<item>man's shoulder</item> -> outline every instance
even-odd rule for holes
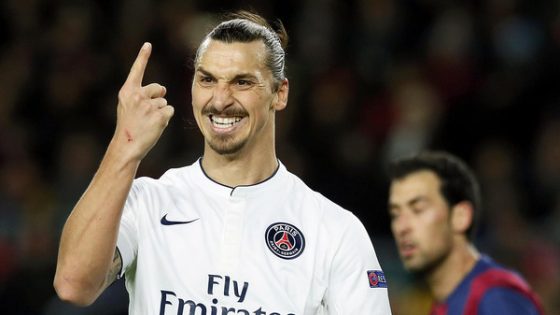
[[[344,227],[354,228],[358,225],[361,225],[361,222],[351,210],[345,208],[326,196],[310,187],[298,177],[292,174],[294,176],[296,184],[294,185],[295,190],[307,199],[312,201],[316,205],[316,209],[320,212],[323,223],[344,230]]]
[[[176,181],[183,178],[188,177],[199,168],[200,168],[198,162],[193,163],[193,164],[185,166],[173,168],[168,169],[166,172],[164,172],[158,180],[163,182],[170,181]]]
[[[184,166],[183,167],[171,168],[166,171],[158,178],[147,176],[141,176],[135,179],[133,187],[137,187],[141,189],[167,189],[178,186],[188,184],[190,175],[197,166],[193,163],[192,165]]]
[[[522,312],[518,314],[537,314],[539,302],[526,280],[519,273],[496,262],[487,256],[482,256],[475,268],[475,273],[471,283],[468,297],[467,297],[465,314],[475,314],[477,309],[485,314],[494,310],[515,305],[518,305],[510,310],[519,309],[535,310],[533,312]]]
[[[483,254],[478,260],[471,272],[466,276],[463,282],[468,285],[469,292],[475,290],[481,291],[494,287],[528,287],[527,283],[523,276],[514,270],[507,267],[497,262],[490,257]]]
[[[320,192],[312,188],[300,178],[296,175],[288,171],[286,176],[290,176],[293,184],[293,190],[302,196],[309,198],[315,201],[320,208],[325,210],[334,215],[345,216],[351,215],[351,212],[343,207]]]

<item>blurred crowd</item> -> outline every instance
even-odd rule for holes
[[[157,82],[167,87],[169,103],[175,106],[175,115],[161,139],[139,168],[139,176],[159,177],[166,169],[190,164],[200,156],[203,143],[190,109],[190,90],[193,53],[206,31],[225,11],[251,8],[267,17],[281,19],[292,37],[287,52],[290,93],[289,108],[277,115],[277,143],[279,159],[311,186],[356,214],[367,226],[386,274],[395,315],[426,314],[430,301],[424,286],[402,269],[390,234],[387,210],[387,184],[383,168],[389,159],[426,148],[447,150],[462,157],[475,169],[483,188],[484,210],[476,244],[498,261],[521,271],[544,301],[549,315],[560,314],[560,6],[558,1],[484,0],[294,0],[272,1],[166,0],[75,1],[3,0],[0,4],[0,309],[2,314],[126,314],[127,297],[121,280],[88,309],[71,308],[56,299],[52,285],[59,237],[64,221],[95,171],[113,131],[116,118],[116,96],[143,41],[151,41],[154,48],[143,83]]]

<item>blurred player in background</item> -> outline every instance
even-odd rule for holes
[[[160,179],[142,178],[134,179],[140,163],[159,138],[173,114],[173,109],[165,100],[166,88],[156,83],[141,85],[152,47],[147,43],[142,47],[119,94],[116,129],[102,162],[90,185],[71,213],[63,229],[54,284],[59,296],[64,300],[83,305],[91,304],[115,279],[124,275],[130,298],[129,314],[274,314],[278,315],[333,314],[390,314],[386,281],[366,230],[356,217],[309,188],[277,159],[275,149],[275,114],[287,106],[289,86],[284,70],[287,34],[280,22],[275,30],[259,15],[242,12],[219,24],[205,37],[196,54],[192,87],[192,105],[196,121],[205,141],[203,156],[192,165],[167,171]]]
[[[447,152],[423,152],[417,155],[393,161],[389,168],[390,185],[389,200],[389,209],[391,220],[391,227],[401,259],[406,270],[420,275],[426,282],[435,300],[431,311],[432,315],[448,314],[452,315],[499,314],[517,315],[543,314],[541,305],[537,297],[522,277],[518,274],[496,263],[489,257],[478,252],[473,243],[476,219],[480,211],[480,198],[479,185],[473,173],[463,161]]]

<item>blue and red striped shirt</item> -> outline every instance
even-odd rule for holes
[[[488,257],[483,255],[476,264],[459,285],[444,302],[434,304],[432,308],[431,315],[484,315],[497,314],[520,315],[544,315],[542,306],[537,296],[531,289],[525,280],[518,274],[501,266]]]

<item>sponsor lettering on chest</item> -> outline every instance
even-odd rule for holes
[[[297,315],[293,313],[287,313],[269,312],[264,306],[260,306],[256,309],[252,310],[245,309],[243,304],[248,296],[249,288],[249,282],[236,280],[227,275],[223,275],[209,274],[207,284],[207,295],[211,299],[211,303],[206,303],[198,302],[188,298],[179,296],[176,292],[169,290],[160,290],[161,297],[160,304],[159,315],[229,315],[239,314],[246,315]],[[227,306],[220,303],[218,297],[235,297],[236,304]]]

